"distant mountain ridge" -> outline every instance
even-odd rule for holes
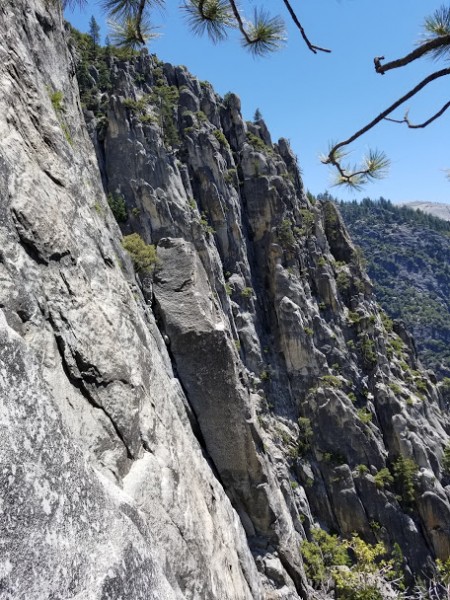
[[[420,359],[426,367],[434,370],[439,377],[450,375],[450,222],[432,215],[422,210],[414,210],[409,206],[398,206],[382,198],[376,201],[365,199],[359,204],[355,201],[350,203],[338,202],[338,206],[355,243],[361,247],[367,261],[368,272],[373,282],[378,301],[390,317],[404,321],[407,327],[414,334]]]
[[[424,212],[445,220],[450,222],[450,203],[425,202],[423,201],[411,201],[413,202],[402,203],[401,206],[403,206]]]

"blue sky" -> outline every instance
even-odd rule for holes
[[[206,38],[194,37],[189,31],[179,9],[182,0],[167,0],[165,10],[155,10],[153,21],[162,37],[151,42],[149,49],[165,61],[184,65],[200,79],[210,81],[220,95],[232,90],[240,96],[244,118],[251,119],[256,108],[260,109],[275,142],[280,136],[288,138],[299,159],[305,185],[313,194],[326,191],[342,199],[383,196],[397,202],[418,200],[436,202],[450,202],[450,183],[445,176],[445,170],[450,168],[449,137],[450,111],[424,130],[409,130],[404,126],[384,122],[352,145],[351,163],[356,162],[371,147],[386,151],[392,163],[388,177],[357,192],[331,187],[333,173],[319,162],[319,155],[327,151],[329,143],[345,139],[433,71],[445,65],[424,58],[404,68],[391,71],[382,76],[374,73],[373,56],[384,55],[388,61],[408,53],[420,38],[424,17],[442,5],[443,1],[395,0],[304,0],[293,3],[312,43],[332,48],[332,53],[315,55],[308,50],[287,17],[288,41],[282,50],[268,57],[255,59],[241,47],[234,33],[226,42],[214,45]],[[410,120],[421,122],[438,110],[448,99],[448,78],[440,78],[404,107],[410,109]],[[96,1],[90,0],[84,13],[67,11],[66,18],[80,30],[87,31],[90,17],[94,14],[106,34],[105,20]],[[284,15],[282,0],[250,1],[250,5],[262,5]],[[401,109],[397,117],[402,118],[405,110]]]

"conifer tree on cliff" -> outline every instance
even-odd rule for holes
[[[93,43],[93,47],[94,55],[96,54],[97,48],[99,44],[100,38],[100,27],[96,20],[94,16],[92,16],[89,23],[89,35],[91,36]]]

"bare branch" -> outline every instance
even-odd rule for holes
[[[446,34],[432,39],[422,44],[410,53],[403,57],[382,65],[379,60],[374,59],[375,65],[375,70],[380,74],[384,74],[386,71],[405,66],[410,63],[428,53],[441,47],[450,45],[450,34]]]
[[[425,128],[435,120],[441,116],[450,106],[450,100],[442,108],[426,121],[420,124],[415,124],[411,123],[408,116],[409,112],[407,111],[403,119],[399,120],[387,117],[385,120],[392,122],[401,124],[406,123],[408,127],[412,129]]]
[[[143,17],[144,9],[145,9],[147,0],[140,0],[140,2],[137,10],[136,19],[136,29],[137,39],[141,44],[145,45],[145,41],[142,33],[141,26]]]
[[[412,89],[382,112],[374,119],[347,139],[339,143],[332,147],[328,156],[329,157],[339,149],[350,144],[387,117],[391,113],[405,102],[415,95],[431,82],[441,77],[450,75],[450,67],[433,73],[427,77]]]
[[[350,186],[357,189],[369,180],[383,177],[389,166],[389,161],[384,154],[377,151],[371,153],[369,160],[366,159],[362,168],[355,167],[351,169],[342,165],[342,160],[346,154],[341,148],[347,146],[371,129],[384,119],[403,103],[416,94],[428,84],[436,79],[450,74],[450,67],[436,72],[432,74],[423,80],[411,90],[395,102],[381,113],[369,123],[347,139],[332,146],[327,155],[321,159],[324,164],[329,164],[335,167],[338,172],[337,185],[342,184]],[[435,115],[428,120],[430,122],[442,114],[450,104],[450,102]]]
[[[300,22],[289,1],[290,0],[283,0],[284,3],[290,15],[292,20],[301,33],[301,35],[307,46],[313,53],[317,53],[317,51],[322,51],[330,54],[331,50],[312,44],[306,35],[305,31]]]
[[[242,18],[236,4],[235,0],[229,0],[230,5],[234,16],[238,25],[238,27],[240,31],[247,43],[248,44],[252,44],[253,42],[245,28]]]

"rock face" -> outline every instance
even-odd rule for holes
[[[409,568],[418,572],[429,559],[449,557],[449,501],[440,463],[449,425],[442,395],[417,367],[414,350],[405,331],[395,331],[372,299],[370,284],[334,205],[306,198],[295,160],[285,139],[273,145],[264,122],[244,123],[237,96],[222,99],[183,69],[163,64],[145,52],[126,61],[108,55],[80,78],[80,50],[64,31],[59,8],[41,0],[8,0],[0,6],[0,198],[0,329],[1,501],[4,515],[0,575],[2,597],[156,600],[287,600],[310,597],[299,547],[316,523],[345,535],[357,530],[366,540],[401,544]],[[157,247],[158,260],[153,275],[135,274],[104,192],[124,210],[122,233],[136,232]],[[403,458],[415,460],[414,499],[407,498],[398,477],[394,486],[380,485],[376,474]],[[83,116],[75,77],[76,61],[86,110]],[[107,68],[107,86],[99,83]]]
[[[1,594],[3,598],[97,598],[102,599],[263,598],[262,585],[241,524],[225,492],[212,471],[191,429],[185,398],[153,316],[139,292],[131,266],[120,245],[120,233],[105,200],[93,150],[84,126],[72,64],[62,29],[61,15],[42,2],[1,4],[1,135],[1,366],[0,391],[2,431],[1,440],[2,539]],[[62,92],[62,109],[54,111],[55,92]]]

